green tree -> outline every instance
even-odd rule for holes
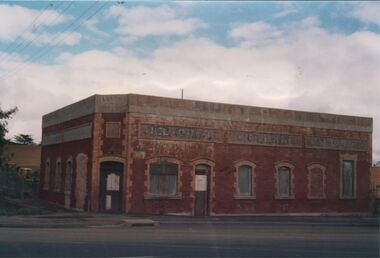
[[[20,134],[14,137],[15,138],[15,142],[20,144],[27,145],[31,145],[35,144],[32,135],[22,134]]]
[[[7,129],[8,121],[17,110],[17,107],[5,111],[0,108],[0,167],[1,167],[3,162],[3,158],[4,158],[2,154],[3,154],[4,146],[8,141],[9,140],[5,139],[5,136],[8,131]]]

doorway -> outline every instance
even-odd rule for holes
[[[211,167],[208,165],[204,164],[200,164],[195,167],[195,206],[194,215],[197,216],[208,216],[210,213],[210,175]]]
[[[123,163],[117,162],[102,162],[100,167],[99,202],[99,211],[108,212],[121,212],[122,206],[122,195],[123,191],[122,187],[123,177]]]

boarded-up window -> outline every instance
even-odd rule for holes
[[[312,198],[323,198],[325,197],[324,180],[324,171],[319,167],[315,167],[310,169],[309,170],[309,197]]]
[[[70,192],[71,191],[72,183],[72,162],[70,161],[68,161],[66,167],[65,184],[65,190],[66,192]]]
[[[107,123],[106,124],[106,137],[109,138],[119,138],[120,136],[120,130],[121,124],[118,122],[109,122]]]
[[[354,197],[354,161],[350,160],[343,160],[342,169],[342,197],[345,198],[350,198]]]
[[[278,197],[290,197],[291,193],[291,176],[290,169],[287,167],[280,167],[277,172],[278,186],[277,190],[278,192]]]
[[[175,196],[177,193],[177,185],[178,169],[178,165],[174,163],[164,162],[160,162],[156,163],[152,163],[150,166],[150,179],[149,190],[150,194],[159,195]]]
[[[50,162],[48,161],[46,161],[45,166],[44,182],[44,186],[43,188],[44,190],[48,190],[49,189],[50,177]]]
[[[87,154],[79,153],[76,158],[76,169],[75,196],[76,200],[75,205],[77,209],[84,210],[87,193],[87,182],[88,162],[88,158]]]
[[[59,161],[57,161],[56,165],[55,182],[54,187],[54,191],[59,192],[61,189],[61,179],[62,175],[61,162]]]
[[[250,166],[246,165],[243,165],[238,167],[238,195],[247,196],[253,195],[252,194],[252,169]]]

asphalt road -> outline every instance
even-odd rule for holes
[[[0,256],[24,257],[28,256],[49,257],[149,257],[267,257],[379,257],[379,229],[375,226],[328,225],[315,223],[284,224],[278,223],[239,223],[225,222],[219,223],[205,222],[203,223],[182,223],[164,224],[154,227],[109,227],[87,228],[0,228]]]

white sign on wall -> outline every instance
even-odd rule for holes
[[[205,175],[196,175],[195,180],[195,191],[207,191],[207,176]]]
[[[106,195],[106,208],[105,206],[106,210],[110,210],[112,207],[112,196],[110,195]]]
[[[109,191],[119,191],[119,189],[120,177],[114,173],[112,173],[107,175],[107,181],[106,190]]]

